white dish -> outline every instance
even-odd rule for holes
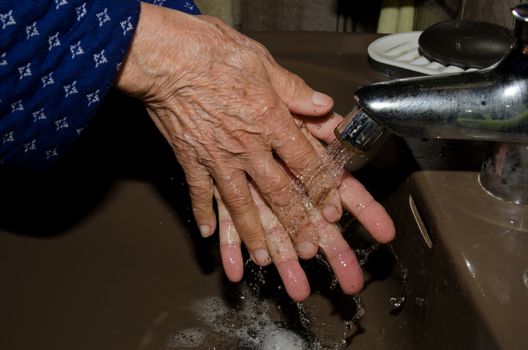
[[[392,34],[380,38],[371,43],[368,48],[368,55],[373,60],[383,64],[417,72],[428,75],[434,75],[452,73],[456,73],[476,70],[472,68],[465,70],[459,67],[450,65],[445,66],[437,62],[431,61],[424,57],[419,52],[418,38],[422,32],[420,31],[409,32]]]

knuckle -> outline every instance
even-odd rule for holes
[[[299,175],[302,182],[304,183],[308,180],[314,179],[321,171],[321,163],[318,157],[314,156],[314,150],[308,145],[305,147],[299,147],[293,148],[289,156],[295,167],[300,171]]]
[[[195,180],[193,181],[188,181],[189,189],[190,194],[193,200],[198,202],[211,201],[213,196],[212,186],[209,181],[199,180]]]
[[[285,69],[282,69],[282,75],[283,73],[285,79],[284,80],[283,84],[286,91],[293,95],[297,94],[299,91],[307,86],[302,78],[301,78],[297,75]]]
[[[282,208],[289,207],[293,199],[293,192],[289,181],[285,181],[281,179],[277,179],[271,181],[265,186],[261,190],[262,195],[263,195],[272,208]]]
[[[278,98],[267,89],[263,89],[258,95],[258,100],[257,104],[251,107],[258,117],[269,119],[274,119],[275,116],[279,114],[282,109],[282,105]]]
[[[224,201],[229,210],[233,216],[240,216],[253,211],[252,203],[249,197],[239,194],[231,194],[224,196]]]

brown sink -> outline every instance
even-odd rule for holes
[[[168,149],[139,104],[114,93],[78,144],[67,163],[52,172],[37,175],[0,173],[0,281],[0,349],[19,350],[94,350],[136,349],[140,350],[183,349],[185,344],[200,349],[258,349],[265,337],[269,349],[277,338],[309,347],[331,349],[528,349],[528,336],[524,320],[528,314],[528,289],[523,280],[528,264],[527,207],[506,204],[487,195],[478,184],[477,178],[483,145],[461,142],[389,139],[382,153],[356,174],[393,215],[399,236],[391,246],[374,247],[354,220],[343,220],[346,236],[362,256],[372,251],[365,264],[366,287],[359,297],[341,295],[323,261],[315,260],[305,263],[315,293],[301,306],[288,300],[273,268],[260,270],[248,263],[249,272],[241,284],[230,284],[223,275],[215,238],[201,239],[195,228],[182,172]],[[357,86],[384,79],[367,65],[366,46],[378,36],[371,34],[306,33],[255,33],[251,35],[265,44],[281,64],[302,76],[310,85],[335,97],[337,111],[344,114],[352,107],[352,94]]]

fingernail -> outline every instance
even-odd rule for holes
[[[320,106],[326,106],[331,102],[331,98],[325,94],[318,92],[314,92],[312,98],[313,105],[314,104]]]
[[[308,258],[314,256],[316,252],[315,251],[315,246],[310,242],[302,242],[296,245],[296,249],[299,255],[299,256]]]
[[[326,220],[330,222],[334,222],[338,220],[339,218],[339,213],[336,207],[332,205],[327,205],[323,210],[323,214]]]
[[[199,227],[202,237],[207,237],[211,234],[210,231],[210,226],[208,225],[200,225]]]
[[[270,257],[266,249],[257,249],[253,254],[253,259],[258,265],[262,266],[267,265],[270,261]]]

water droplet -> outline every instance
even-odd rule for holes
[[[391,297],[389,300],[389,301],[395,310],[401,308],[403,305],[405,301],[405,297],[403,296],[399,296],[401,297]]]

